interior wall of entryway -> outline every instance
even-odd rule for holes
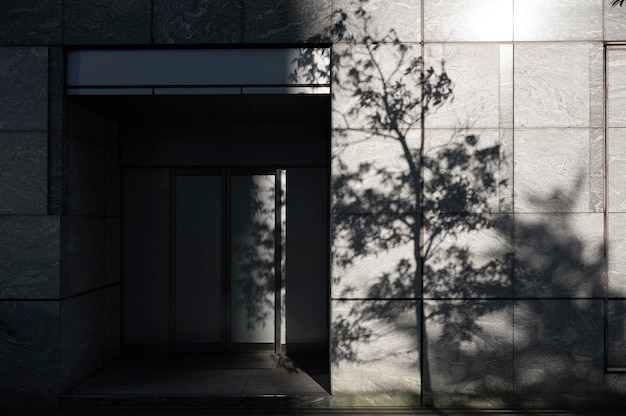
[[[240,113],[227,115],[228,120],[216,120],[210,115],[199,120],[173,116],[162,118],[157,115],[175,102],[180,112],[180,97],[171,101],[161,97],[151,102],[144,97],[139,100],[150,106],[161,106],[152,116],[149,111],[135,119],[128,115],[123,116],[120,131],[120,161],[124,173],[123,214],[123,289],[122,350],[170,352],[175,311],[170,300],[172,293],[173,232],[172,209],[173,174],[180,168],[211,169],[251,167],[285,169],[287,174],[286,282],[286,353],[317,353],[328,357],[329,288],[328,258],[329,254],[328,191],[329,130],[328,125],[329,97],[256,97],[252,98],[261,106],[284,105],[300,107],[300,115],[281,114],[279,107],[275,116],[252,116]],[[189,99],[189,106],[198,105],[197,99]],[[203,101],[219,102],[218,96]],[[188,115],[198,111],[198,107],[189,109]],[[233,97],[224,97],[224,102],[233,102]],[[198,317],[198,319],[220,319],[215,317]],[[322,107],[312,111],[311,105]]]

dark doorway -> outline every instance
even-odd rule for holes
[[[193,354],[234,354],[267,352],[279,356],[287,354],[289,363],[309,373],[328,391],[329,357],[329,117],[327,111],[309,111],[318,104],[329,111],[329,97],[294,97],[268,96],[264,106],[262,96],[226,98],[229,108],[248,108],[238,121],[236,111],[221,120],[203,117],[197,106],[217,107],[220,96],[191,99],[194,109],[181,118],[183,97],[106,97],[100,104],[114,99],[120,110],[120,155],[123,171],[123,274],[122,351],[126,353]],[[286,114],[269,116],[267,107],[273,105],[278,109],[293,106]],[[142,107],[140,119],[133,120],[125,111],[132,112],[133,103]],[[293,110],[299,107],[304,115]]]

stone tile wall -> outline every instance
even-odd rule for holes
[[[0,343],[0,402],[13,405],[54,403],[60,391],[57,364],[60,356],[58,300],[60,296],[61,275],[60,271],[61,221],[59,215],[48,215],[48,129],[49,53],[47,47],[0,46],[0,184],[0,325],[3,329]],[[19,38],[33,36],[40,39],[32,30],[21,34],[5,33],[7,28],[3,25],[3,45],[11,45]],[[33,16],[39,21],[43,16]]]
[[[624,345],[620,295],[621,219],[618,208],[621,182],[619,132],[622,68],[621,51],[609,52],[609,92],[618,102],[609,101],[608,168],[605,164],[604,40],[622,40],[626,35],[618,17],[626,13],[601,0],[572,2],[522,0],[421,0],[382,9],[371,1],[359,11],[360,2],[335,2],[333,113],[332,278],[333,315],[332,369],[333,403],[420,403],[441,406],[533,407],[594,406],[618,403],[624,390],[622,375],[605,373],[604,320],[608,316],[609,365],[622,366]],[[377,381],[391,377],[384,387],[372,383],[370,358],[383,350],[387,356],[418,350],[411,367],[389,358]],[[399,321],[387,320],[370,304],[410,305],[418,321],[412,333]],[[394,31],[392,13],[408,13],[412,6],[418,10],[416,18]],[[424,70],[426,82],[420,88],[407,74],[413,57],[419,60],[413,69]],[[412,111],[411,104],[425,110],[423,122]],[[608,240],[608,291],[604,252]],[[449,77],[452,94],[445,98],[445,85]],[[418,369],[419,374],[407,374],[406,367]],[[606,199],[604,177],[608,170],[608,186]],[[384,25],[376,19],[386,15]],[[414,376],[420,383],[407,383]],[[396,88],[398,81],[408,89]]]
[[[94,110],[87,105],[68,99],[67,106],[67,129],[64,135],[64,214],[62,218],[62,262],[63,266],[61,310],[61,390],[66,391],[99,369],[108,361],[118,355],[120,350],[121,306],[120,292],[121,276],[121,170],[119,158],[119,133],[118,123]]]

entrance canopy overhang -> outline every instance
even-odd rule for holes
[[[257,94],[330,94],[330,48],[285,48],[280,49],[167,49],[159,50],[145,49],[123,50],[82,50],[70,51],[67,56],[67,95],[192,95]]]

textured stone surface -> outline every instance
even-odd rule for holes
[[[507,215],[463,215],[432,214],[425,217],[424,232],[424,294],[429,297],[440,298],[471,299],[491,297],[510,297],[512,293],[511,261],[512,257],[512,218]]]
[[[118,122],[107,118],[105,120],[105,147],[109,149],[115,150],[119,150],[120,146],[120,127]]]
[[[414,65],[420,57],[420,45],[408,44],[382,44],[375,47],[358,43],[356,44],[334,44],[333,49],[333,79],[332,122],[334,128],[365,129],[382,129],[393,135],[393,127],[420,128],[421,110],[419,106],[421,98],[420,73],[419,65]],[[388,99],[395,98],[394,105],[384,108],[384,98]],[[434,69],[439,76],[442,71],[441,65],[437,65]]]
[[[590,181],[589,177],[590,133],[588,129],[531,129],[515,131],[514,202],[516,212],[588,212],[590,205]]]
[[[0,5],[0,14],[3,18],[0,27],[0,44],[8,45],[27,44],[59,44],[62,40],[62,3],[58,0],[4,0]]]
[[[589,173],[589,210],[592,212],[604,212],[605,208],[605,197],[606,191],[605,187],[606,171],[606,150],[605,129],[592,129],[590,132],[589,144],[590,150]]]
[[[396,213],[417,212],[417,201],[420,191],[412,179],[419,179],[419,158],[421,134],[419,130],[410,131],[398,141],[398,136],[389,137],[369,131],[334,130],[333,135],[332,154],[332,211],[337,212],[381,212]],[[405,153],[401,140],[406,142],[409,154]]]
[[[55,215],[61,215],[63,208],[63,192],[64,188],[63,175],[64,133],[60,131],[50,131],[48,134],[48,176],[47,180],[48,202],[48,214]]]
[[[424,387],[430,384],[430,391],[425,391],[425,402],[440,407],[489,407],[508,408],[513,406],[513,305],[511,301],[487,300],[489,301],[464,300],[462,301],[428,301],[425,305],[425,335],[427,342],[425,362],[428,366],[428,374],[424,368],[422,383]]]
[[[65,0],[64,5],[65,20],[64,25],[64,42],[70,44],[151,44],[151,0]]]
[[[626,193],[624,187],[624,182],[626,179],[626,129],[622,128],[609,128],[608,133],[608,212],[622,212],[626,211]]]
[[[333,216],[333,282],[332,293],[334,298],[414,298],[421,295],[421,276],[416,275],[417,263],[421,261],[415,251],[419,236],[419,231],[415,229],[417,218],[413,215],[395,215],[365,214],[358,215],[344,214]]]
[[[603,3],[609,3],[603,0],[574,0],[566,2],[559,0],[527,0],[514,2],[514,18],[515,36],[514,40],[518,41],[573,40],[603,40]]]
[[[103,215],[105,210],[105,186],[104,147],[75,137],[70,136],[67,145],[67,209],[69,214],[92,215]]]
[[[614,366],[626,366],[626,300],[609,300],[608,305],[608,317],[607,340],[607,364],[609,367]]]
[[[529,300],[515,302],[514,311],[514,373],[515,407],[538,408],[590,406],[602,405],[603,395],[603,334],[604,328],[602,300]]]
[[[47,189],[48,161],[48,138],[45,132],[0,132],[0,214],[46,214],[48,199]]]
[[[0,93],[0,130],[47,130],[48,105],[47,101],[48,87],[48,56],[47,49],[42,47],[0,47]]]
[[[331,326],[331,372],[333,391],[333,405],[362,406],[419,406],[420,397],[420,369],[419,358],[420,332],[417,317],[421,303],[417,301],[357,301],[333,302],[333,314]]]
[[[602,44],[572,43],[570,44],[519,44],[515,46],[515,127],[602,127],[603,98],[602,85]]]
[[[626,74],[624,70],[626,66],[626,50],[622,49],[609,49],[607,63],[607,91],[608,109],[607,120],[609,127],[626,127]]]
[[[111,360],[119,355],[121,346],[121,285],[115,285],[105,289],[104,312],[104,359],[105,363]]]
[[[502,213],[512,213],[514,209],[514,163],[513,159],[514,151],[514,132],[511,128],[504,130],[500,130],[500,166],[499,171],[500,177],[499,192],[499,211]]]
[[[59,340],[59,301],[0,301],[0,328],[2,328],[0,340],[0,406],[12,406],[55,405],[59,394],[58,365],[60,353]]]
[[[68,296],[94,289],[103,286],[105,273],[104,260],[105,255],[104,244],[105,234],[103,217],[69,216],[63,218],[64,239],[66,254],[65,267],[66,271],[65,280],[63,284],[63,295]]]
[[[511,128],[514,124],[514,85],[513,52],[514,50],[513,45],[507,44],[499,45],[499,68],[500,72],[499,77],[499,104],[500,126],[502,128]]]
[[[107,217],[105,220],[105,255],[105,284],[109,284],[121,281],[121,218]]]
[[[104,289],[96,292],[69,298],[61,301],[61,367],[62,389],[66,391],[97,370],[103,365],[104,349]]]
[[[112,216],[121,216],[121,171],[119,150],[104,149],[104,163],[105,175],[104,179],[105,185],[105,215]]]
[[[626,257],[624,254],[626,251],[626,233],[622,230],[626,230],[626,214],[618,213],[609,213],[608,218],[607,243],[608,271],[608,289],[609,297],[626,297]]]
[[[426,115],[426,127],[468,127],[472,128],[485,127],[498,127],[500,123],[500,48],[497,44],[452,45],[448,44],[430,44],[426,46],[425,57],[426,68],[432,67],[436,68],[440,65],[445,65],[445,72],[454,84],[452,88],[455,100],[446,103]],[[502,65],[511,65],[511,62],[503,62]]]
[[[507,146],[510,142],[511,130],[483,129],[427,129],[425,135],[424,174],[425,186],[423,191],[425,204],[422,210],[431,212],[464,213],[507,212],[512,202],[512,153]]]
[[[58,217],[54,216],[0,216],[0,298],[23,299],[58,298],[60,291],[60,222]]]
[[[515,297],[560,297],[573,298],[600,297],[604,295],[604,220],[602,214],[585,213],[587,214],[519,214],[515,216]]]
[[[154,3],[155,43],[235,43],[241,41],[242,32],[241,28],[242,16],[242,0],[232,0],[228,1],[216,0],[156,0]]]
[[[101,144],[105,143],[107,128],[107,119],[96,111],[74,100],[68,99],[67,109],[68,123],[68,132],[70,136],[94,143]]]
[[[612,1],[606,1],[604,4],[604,39],[607,41],[623,41],[626,37],[626,19],[624,19],[624,11],[623,7],[612,7],[611,5]]]
[[[624,402],[626,399],[626,374],[605,374],[605,404],[607,407],[610,406],[618,407],[623,406]]]
[[[393,2],[382,0],[371,0],[367,2],[356,2],[352,0],[334,0],[333,5],[333,40],[338,41],[350,39],[360,40],[366,35],[377,41],[390,41],[397,37],[401,42],[419,42],[421,37],[421,0],[397,0]],[[366,28],[363,20],[358,14],[361,6],[369,18]]]
[[[67,128],[67,111],[65,86],[66,72],[66,61],[65,52],[62,46],[52,46],[48,48],[48,131],[60,131]]]
[[[265,43],[328,42],[330,38],[331,12],[331,0],[312,0],[304,2],[297,2],[286,0],[243,0],[243,40],[247,43]]]
[[[511,41],[513,36],[513,0],[424,0],[424,20],[425,40],[449,42],[454,41]]]

